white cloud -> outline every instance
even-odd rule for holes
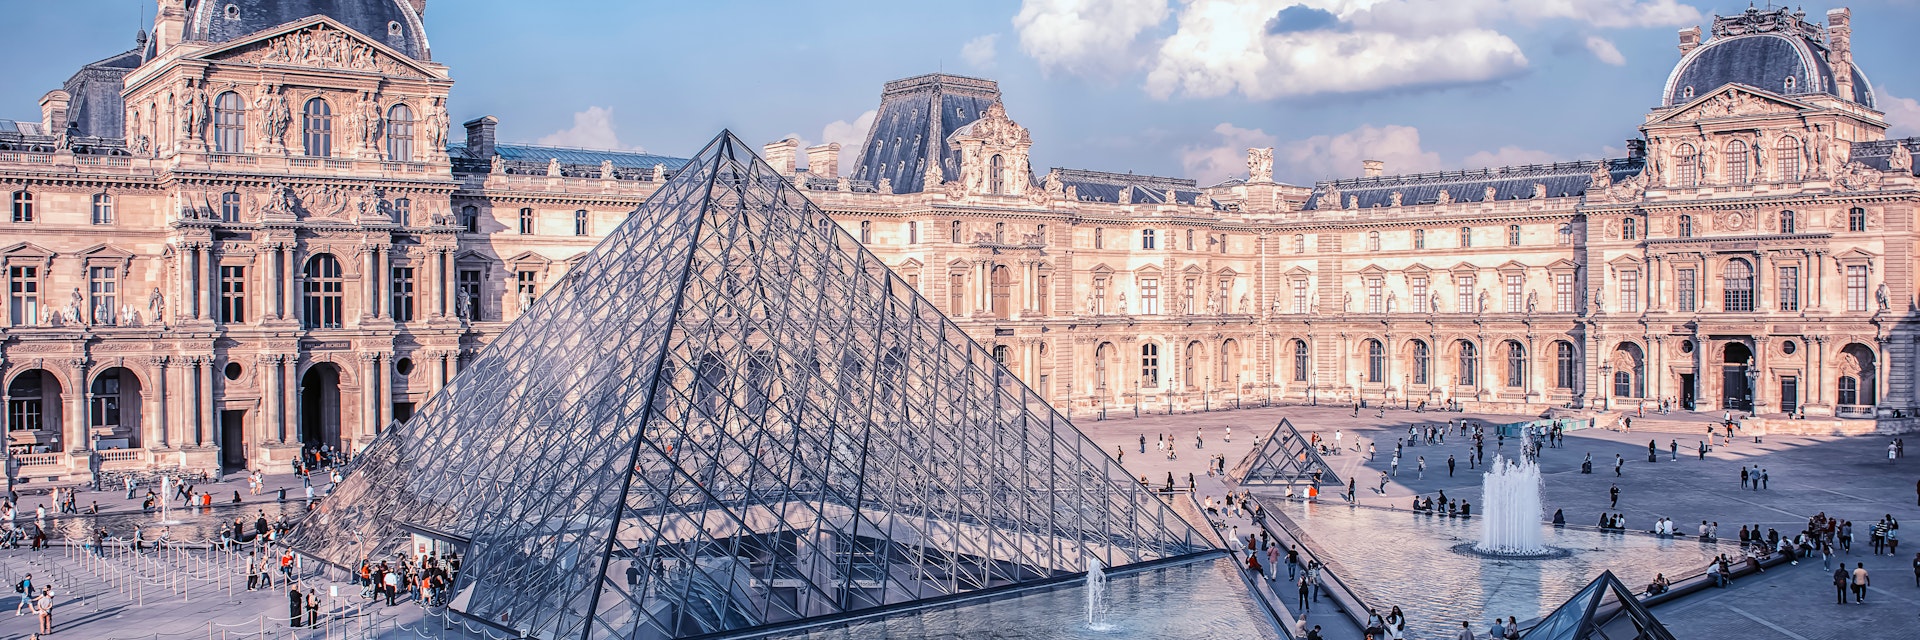
[[[1443,162],[1439,153],[1423,149],[1418,128],[1400,125],[1371,126],[1364,125],[1346,132],[1330,135],[1321,135],[1287,143],[1276,151],[1276,163],[1288,168],[1286,174],[1296,181],[1306,184],[1318,179],[1361,175],[1363,160],[1379,160],[1385,162],[1385,171],[1391,174],[1424,172],[1442,168]]]
[[[1236,93],[1258,100],[1331,93],[1360,93],[1411,87],[1492,81],[1526,70],[1529,60],[1507,31],[1549,21],[1573,22],[1600,29],[1690,24],[1701,19],[1699,11],[1676,0],[1180,0],[1171,35],[1161,38],[1142,37],[1160,28],[1170,12],[1164,0],[1026,0],[1013,22],[1020,32],[1022,50],[1046,68],[1082,73],[1146,69],[1145,88],[1154,97],[1188,96],[1206,98]],[[1586,43],[1595,56],[1611,65],[1625,62],[1610,42],[1596,36]]]
[[[637,145],[630,147],[623,146],[619,140],[612,119],[613,111],[611,107],[590,106],[584,111],[576,112],[573,117],[573,127],[537,138],[536,143],[542,145],[589,148],[595,149],[644,151],[643,147]]]
[[[1275,146],[1275,137],[1259,129],[1243,129],[1228,123],[1221,123],[1212,130],[1222,137],[1222,144],[1215,146],[1192,146],[1181,149],[1180,158],[1186,176],[1196,179],[1203,185],[1209,185],[1233,177],[1246,177],[1246,149]]]
[[[1467,168],[1482,168],[1551,163],[1570,159],[1545,151],[1525,148],[1509,145],[1493,151],[1482,151],[1466,156],[1461,165]]]
[[[989,34],[972,39],[965,43],[961,49],[961,56],[963,60],[976,69],[990,69],[995,65],[997,49],[997,40],[998,34]]]
[[[1590,36],[1585,39],[1585,45],[1588,51],[1594,55],[1596,59],[1608,65],[1621,66],[1625,64],[1625,58],[1613,43],[1604,37],[1596,36]]]
[[[1898,97],[1892,93],[1890,87],[1886,85],[1875,86],[1875,99],[1877,108],[1883,111],[1889,124],[1889,137],[1903,137],[1920,135],[1920,99]]]
[[[867,110],[858,116],[851,122],[841,120],[826,124],[820,135],[822,142],[816,144],[835,143],[841,144],[840,169],[843,174],[849,171],[857,160],[863,144],[877,114],[877,110]]]
[[[1062,70],[1073,73],[1102,74],[1128,70],[1139,65],[1142,52],[1137,41],[1143,32],[1164,22],[1169,13],[1168,0],[1023,0],[1022,7],[1012,21],[1019,35],[1021,50],[1034,59],[1046,70]]]

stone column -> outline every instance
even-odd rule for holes
[[[208,439],[211,429],[217,424],[215,418],[217,414],[215,404],[215,369],[213,357],[208,356],[200,359],[201,378],[204,382],[202,386],[203,402],[199,426],[196,430],[194,440],[195,446],[205,447],[209,446]]]
[[[429,357],[433,367],[430,397],[437,394],[447,384],[449,367],[447,351],[436,351],[431,353]]]
[[[376,286],[376,276],[375,271],[377,263],[376,250],[373,245],[362,245],[362,287],[363,293],[362,318],[375,318],[377,311]]]
[[[90,422],[91,383],[89,370],[91,363],[86,357],[70,359],[68,363],[74,374],[72,379],[76,387],[73,391],[73,404],[67,420],[68,424],[63,430],[66,435],[65,449],[71,452],[83,452],[91,449]]]
[[[290,243],[284,246],[283,252],[285,261],[280,275],[279,284],[285,319],[299,319],[300,311],[297,305],[298,295],[296,283],[299,271],[298,264],[298,249],[296,245]]]
[[[377,271],[377,285],[375,289],[375,296],[377,313],[376,317],[384,319],[391,319],[393,310],[390,292],[392,285],[390,279],[393,273],[392,266],[393,261],[392,250],[391,246],[379,246],[378,250]]]
[[[1753,287],[1753,309],[1757,312],[1769,311],[1768,301],[1771,290],[1762,283],[1768,282],[1769,276],[1769,268],[1766,263],[1764,251],[1755,251],[1752,256],[1755,269]],[[1758,378],[1756,378],[1755,387],[1759,386]],[[1758,396],[1756,394],[1756,409]]]
[[[378,435],[391,421],[391,372],[394,359],[393,354],[389,352],[381,352],[376,354],[376,361],[374,369],[375,375],[372,381],[375,385],[375,420],[373,434]]]
[[[190,242],[182,245],[183,250],[187,253],[185,271],[182,275],[182,303],[186,310],[186,316],[191,320],[197,320],[201,318],[198,285],[201,266],[198,244]]]
[[[1764,392],[1769,380],[1768,371],[1766,367],[1766,353],[1770,345],[1771,337],[1762,335],[1754,337],[1754,345],[1752,366],[1754,371],[1751,386],[1752,395],[1753,413],[1760,413],[1764,408]]]
[[[157,407],[155,417],[152,437],[157,444],[157,448],[163,449],[170,448],[169,427],[168,423],[169,415],[168,398],[170,394],[167,371],[169,360],[168,356],[161,355],[149,358],[148,362],[154,372],[156,389],[155,398]],[[147,448],[156,448],[150,444]]]
[[[1890,341],[1886,336],[1876,336],[1875,341],[1875,358],[1873,376],[1875,384],[1875,414],[1878,414],[1877,407],[1889,405],[1886,381],[1893,367],[1888,348]]]
[[[294,412],[299,410],[298,399],[298,355],[288,354],[282,355],[276,363],[280,412],[276,440],[281,444],[299,440],[297,433],[298,422]]]
[[[362,363],[359,410],[359,427],[353,437],[342,439],[353,440],[370,435],[373,431],[371,426],[377,418],[377,395],[374,387],[379,354],[371,352],[362,352],[360,356]]]
[[[206,312],[206,318],[213,321],[218,321],[219,284],[220,278],[218,258],[215,254],[215,245],[211,243],[205,245],[205,263],[207,267],[202,284],[205,288]]]

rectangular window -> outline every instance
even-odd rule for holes
[[[1510,225],[1508,228],[1508,242],[1510,246],[1519,246],[1522,242],[1522,233],[1520,225]]]
[[[1187,314],[1192,314],[1196,312],[1197,280],[1193,278],[1188,278],[1184,280],[1182,305],[1181,312]]]
[[[1425,249],[1426,242],[1425,244],[1426,235],[1424,229],[1417,229],[1413,231],[1412,245],[1414,249]]]
[[[13,192],[11,200],[11,218],[13,223],[30,223],[34,221],[34,210],[33,193],[24,190]]]
[[[919,240],[918,233],[918,226],[917,221],[910,221],[907,223],[908,239],[908,244],[918,244]]]
[[[1457,309],[1461,313],[1476,313],[1476,308],[1474,296],[1475,275],[1463,275],[1456,278]]]
[[[1141,248],[1147,250],[1156,249],[1156,231],[1153,229],[1143,229],[1141,233]]]
[[[90,310],[93,324],[114,325],[116,303],[116,269],[112,267],[89,267],[88,272],[91,297]]]
[[[392,299],[390,308],[395,322],[406,323],[414,320],[414,288],[413,275],[414,269],[410,267],[393,267],[390,285],[391,289]]]
[[[950,242],[957,244],[962,242],[962,221],[955,220],[950,222]]]
[[[1559,313],[1574,313],[1574,276],[1570,273],[1562,273],[1554,275],[1555,287],[1555,311]]]
[[[42,374],[35,372],[20,377],[13,382],[9,390],[11,395],[7,403],[7,431],[37,431],[43,427],[44,393],[40,380]]]
[[[1410,277],[1410,288],[1413,300],[1413,310],[1418,313],[1426,313],[1430,312],[1429,305],[1428,277],[1423,276]]]
[[[1625,271],[1620,274],[1619,288],[1620,302],[1622,311],[1630,313],[1638,312],[1640,307],[1640,282],[1639,273],[1634,271]]]
[[[406,227],[411,226],[411,200],[408,198],[400,198],[393,201],[393,210],[392,221],[397,225],[401,227]]]
[[[1103,229],[1097,227],[1093,229],[1093,247],[1096,249],[1100,249],[1104,248]]]
[[[1472,248],[1472,242],[1471,227],[1463,227],[1460,231],[1460,247],[1465,248]]]
[[[1095,278],[1093,282],[1093,297],[1092,302],[1093,308],[1089,311],[1096,315],[1104,314],[1107,297],[1107,290],[1108,278]]]
[[[518,225],[519,223],[519,233],[523,235],[532,235],[535,231],[535,219],[534,210],[530,208],[522,208],[519,212]]]
[[[1692,312],[1696,310],[1697,291],[1696,270],[1689,268],[1683,268],[1676,271],[1676,297],[1677,309],[1682,312]]]
[[[1186,250],[1191,251],[1195,251],[1195,236],[1193,230],[1190,229],[1185,232]]]
[[[948,315],[960,315],[964,310],[965,286],[965,276],[961,273],[953,273],[949,275],[948,304]]]
[[[1157,278],[1142,278],[1140,281],[1141,313],[1151,315],[1161,313],[1160,306],[1159,283]]]
[[[1307,313],[1309,307],[1308,294],[1308,284],[1306,280],[1302,279],[1292,281],[1293,295],[1293,313],[1298,314],[1303,314]]]
[[[1384,313],[1383,278],[1367,278],[1365,283],[1367,299],[1367,313]]]
[[[246,323],[245,310],[245,266],[220,266],[220,268],[220,322],[225,323]]]
[[[10,266],[8,270],[8,281],[10,324],[14,326],[36,326],[40,317],[39,298],[38,266]]]
[[[538,296],[536,273],[532,271],[519,271],[516,275],[516,290],[521,313],[524,314]]]
[[[1506,278],[1506,309],[1508,313],[1518,313],[1526,311],[1523,306],[1524,302],[1524,275],[1518,274],[1508,274]]]
[[[105,194],[96,194],[92,200],[92,211],[91,222],[95,225],[110,225],[114,222],[112,197]]]
[[[1040,314],[1044,314],[1048,313],[1050,307],[1049,303],[1050,291],[1049,286],[1050,276],[1043,274],[1037,276],[1036,311]]]
[[[574,235],[579,236],[584,236],[589,235],[590,229],[590,214],[586,209],[575,210],[574,217]]]
[[[1217,288],[1213,311],[1219,313],[1229,313],[1231,310],[1230,297],[1230,293],[1232,285],[1232,278],[1224,277],[1217,280]]]
[[[236,192],[226,192],[221,195],[221,221],[229,223],[236,223],[240,221],[241,213],[241,202],[240,195]]]
[[[1800,289],[1799,266],[1783,266],[1778,269],[1779,308],[1783,311],[1798,311],[1800,307]]]
[[[461,269],[458,274],[459,303],[464,311],[467,318],[473,321],[481,320],[483,286],[482,271],[475,269]]]
[[[1846,266],[1847,311],[1867,311],[1867,266]]]

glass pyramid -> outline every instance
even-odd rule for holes
[[[1671,634],[1611,571],[1607,570],[1523,635],[1524,640],[1675,640]]]
[[[389,557],[419,534],[465,547],[452,604],[471,618],[537,638],[680,638],[787,624],[1076,575],[1094,558],[1111,568],[1208,552],[1206,540],[933,307],[731,134],[722,133],[407,423],[376,438],[344,482],[291,536],[294,546],[340,566]]]
[[[1284,417],[1270,435],[1263,440],[1229,471],[1229,478],[1239,485],[1291,485],[1297,483],[1343,485],[1342,481],[1311,443]]]

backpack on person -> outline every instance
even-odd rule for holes
[[[26,582],[27,581],[23,580],[15,584],[15,589],[16,593],[26,593]]]

